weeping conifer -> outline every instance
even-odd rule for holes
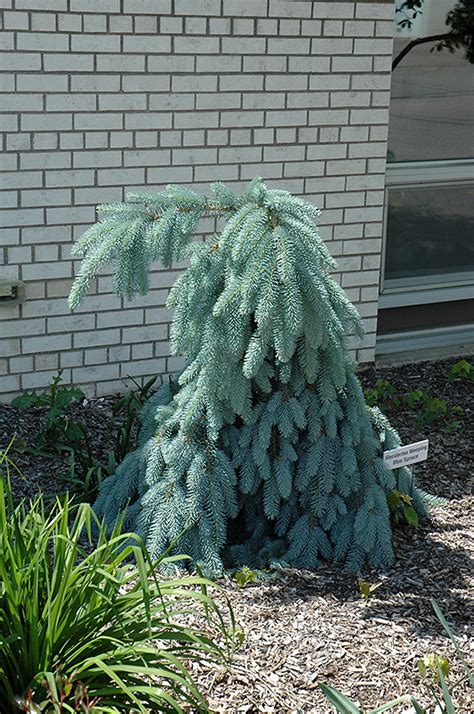
[[[128,194],[127,202],[98,207],[101,218],[77,243],[74,252],[85,256],[71,291],[69,304],[74,308],[85,296],[89,282],[105,264],[115,261],[114,288],[120,297],[147,292],[149,264],[158,259],[166,266],[187,257],[189,264],[169,293],[168,306],[175,309],[172,327],[172,352],[186,356],[186,366],[177,383],[163,385],[143,409],[140,447],[128,455],[115,473],[104,481],[95,508],[111,527],[125,510],[125,526],[141,535],[155,557],[179,538],[178,548],[215,576],[227,565],[265,566],[272,562],[312,569],[323,559],[342,561],[355,572],[367,562],[376,566],[389,564],[393,557],[388,495],[395,487],[410,494],[420,515],[425,510],[409,469],[402,469],[397,485],[393,473],[383,465],[383,451],[400,445],[397,435],[380,411],[368,407],[344,342],[347,332],[362,333],[359,315],[328,271],[336,266],[314,225],[320,211],[308,203],[281,190],[270,190],[256,178],[240,198],[222,184],[213,184],[213,198],[204,198],[187,189],[172,185],[162,192]],[[227,217],[223,231],[203,242],[190,240],[201,216]]]

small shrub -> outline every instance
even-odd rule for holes
[[[463,380],[471,382],[474,382],[474,364],[464,359],[463,358],[451,367],[448,377],[448,381],[459,380]]]
[[[118,527],[108,537],[88,504],[73,505],[68,497],[46,512],[41,498],[14,507],[8,488],[11,461],[5,451],[0,460],[7,474],[0,478],[0,674],[0,711],[4,714],[17,711],[57,713],[78,711],[89,712],[159,712],[209,711],[185,663],[195,660],[222,660],[230,655],[233,642],[233,617],[230,610],[231,629],[226,628],[222,612],[207,591],[211,583],[202,577],[184,577],[158,581],[154,574],[157,563],[151,563],[146,551],[137,536],[120,532]],[[204,617],[204,630],[182,624],[194,613]],[[223,644],[217,644],[208,633],[217,633]],[[91,533],[95,530],[98,542],[93,546]]]

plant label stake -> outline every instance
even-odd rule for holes
[[[386,467],[396,471],[397,489],[399,488],[399,481],[400,469],[404,466],[411,465],[426,460],[428,455],[429,440],[426,439],[421,441],[412,443],[405,446],[385,451],[383,455],[383,460]],[[414,476],[414,469],[412,469],[411,492],[413,488]]]
[[[417,442],[401,447],[385,451],[383,455],[383,460],[386,467],[393,470],[426,460],[428,453],[429,440],[428,439]]]

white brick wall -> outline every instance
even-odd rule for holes
[[[211,180],[226,180],[238,190],[254,175],[306,197],[322,208],[321,232],[339,263],[337,276],[361,311],[368,332],[363,340],[350,342],[360,361],[370,361],[374,354],[382,223],[382,212],[390,78],[393,1],[364,2],[329,0],[15,0],[0,0],[3,23],[0,90],[4,93],[0,115],[3,147],[0,245],[1,275],[24,280],[27,294],[23,305],[0,305],[0,396],[9,399],[20,389],[46,386],[59,366],[65,369],[64,378],[86,386],[90,393],[105,393],[122,387],[121,378],[174,371],[180,362],[168,356],[168,313],[163,304],[177,271],[155,271],[150,294],[127,305],[111,294],[110,270],[97,280],[96,290],[73,315],[65,302],[78,262],[70,259],[71,244],[95,218],[95,203],[122,199],[126,191],[144,187],[157,191],[169,182],[188,183],[205,192]]]

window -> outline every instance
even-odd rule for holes
[[[389,124],[384,253],[384,268],[382,278],[380,308],[394,308],[433,303],[433,309],[442,302],[454,300],[468,300],[474,298],[474,94],[473,67],[464,58],[464,52],[431,51],[434,41],[413,47],[393,71]],[[411,40],[447,31],[445,21],[448,11],[454,7],[455,0],[440,0],[435,3],[424,1],[421,13],[409,28],[397,29],[394,50],[395,58]]]

